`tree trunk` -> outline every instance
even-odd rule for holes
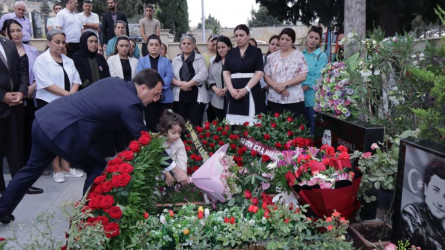
[[[345,36],[347,36],[349,32],[355,31],[359,35],[360,39],[364,39],[366,34],[366,0],[345,0],[344,5],[344,26]],[[359,51],[358,48],[345,45],[345,59]]]

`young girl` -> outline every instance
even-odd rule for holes
[[[171,109],[166,109],[163,113],[161,117],[157,128],[159,132],[167,138],[164,144],[166,151],[172,159],[177,165],[176,169],[181,169],[185,173],[187,166],[187,156],[184,144],[180,137],[185,128],[185,123],[183,117],[178,114],[173,112]],[[168,186],[172,186],[174,182],[173,176],[168,172],[166,172],[166,183]]]

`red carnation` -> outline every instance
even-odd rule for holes
[[[264,213],[264,216],[267,220],[270,216],[270,210],[266,209]]]
[[[106,168],[105,172],[108,173],[115,173],[119,171],[119,165],[110,165]]]
[[[295,185],[295,175],[290,171],[288,171],[285,176],[285,177],[288,182],[289,186],[291,186],[291,187]]]
[[[129,174],[123,173],[119,175],[114,175],[111,180],[112,183],[114,187],[123,187],[127,185],[130,181],[131,180],[131,176]]]
[[[291,144],[289,143],[285,143],[284,148],[286,150],[288,150],[291,146]]]
[[[191,147],[189,146],[185,146],[185,150],[188,151],[192,150],[191,149]]]
[[[264,139],[266,140],[268,140],[272,137],[268,134],[264,134]]]
[[[277,124],[275,123],[271,123],[271,127],[274,128],[276,128]]]
[[[119,165],[119,171],[122,173],[131,173],[134,169],[134,167],[128,163],[123,163]]]
[[[100,204],[101,208],[106,209],[110,208],[113,205],[114,201],[114,197],[110,195],[105,195],[105,197],[104,195],[100,201]]]
[[[342,145],[340,145],[337,147],[337,151],[344,152],[348,152],[348,148]]]
[[[249,127],[249,122],[244,122],[244,124],[243,125],[247,127],[248,125]]]
[[[136,152],[134,153],[140,152],[141,148],[141,144],[140,146],[139,142],[135,141],[131,141],[129,145],[129,149],[134,152]]]
[[[235,218],[233,217],[230,218],[230,223],[233,224],[235,224]]]
[[[250,199],[252,196],[251,192],[249,190],[245,190],[244,192],[244,196],[246,199]]]
[[[98,196],[91,198],[89,202],[88,201],[88,205],[91,209],[92,208],[96,209],[101,208],[101,204],[100,203],[102,196],[103,195],[98,195]]]
[[[97,222],[103,223],[101,224],[104,225],[104,226],[108,224],[109,223],[109,219],[105,216],[100,216],[96,217]]]
[[[141,145],[145,146],[149,144],[151,139],[149,138],[151,137],[145,136],[141,136],[138,140],[138,141]]]
[[[214,153],[212,152],[210,152],[209,154],[210,158]]]
[[[302,126],[301,124],[299,129],[302,131],[306,128],[305,127],[302,123]]]
[[[244,152],[245,151],[241,148],[238,148],[237,153],[239,156],[242,156]]]
[[[279,142],[276,142],[275,145],[276,148],[281,148],[282,146],[283,145]]]
[[[207,131],[210,127],[210,124],[207,120],[207,122],[205,122],[205,128]]]
[[[117,155],[119,156],[126,160],[127,161],[131,161],[134,157],[134,153],[132,151],[127,150],[123,151]]]
[[[253,197],[251,200],[252,204],[257,205],[258,203],[258,198],[257,197]]]
[[[225,217],[224,219],[224,223],[229,223],[230,221],[228,217]]]
[[[238,147],[234,144],[232,143],[231,142],[230,147],[233,151],[234,150]]]
[[[107,181],[103,183],[102,182],[101,187],[104,193],[110,192],[112,190],[113,186],[112,182],[111,181]]]
[[[109,167],[111,165],[117,165],[123,162],[122,159],[123,158],[117,157],[114,158],[109,161],[108,162]]]
[[[262,158],[262,162],[266,162],[270,160],[270,157],[267,155],[263,155]]]
[[[97,179],[94,180],[94,184],[99,184],[103,183],[106,179],[106,176],[105,175],[101,175],[95,178]]]
[[[246,138],[249,134],[249,132],[247,131],[246,132],[245,130],[244,135]]]
[[[198,211],[198,218],[201,219],[205,216],[204,215],[203,211]]]
[[[258,119],[262,119],[262,115],[260,115],[262,114],[258,115]]]
[[[110,223],[109,223],[104,227],[105,233],[106,231],[106,236],[107,238],[111,238],[119,235],[120,234],[119,227],[118,223],[112,222]]]
[[[349,159],[349,154],[346,152],[341,152],[338,157],[338,159]]]
[[[289,116],[288,115],[287,120],[288,122],[292,122],[293,120],[293,118]]]
[[[111,207],[111,208],[107,210],[107,212],[111,218],[118,219],[118,220],[121,219],[122,215],[122,211],[120,207],[116,206],[115,206]]]
[[[257,156],[257,151],[253,150],[251,152],[252,157],[253,156]]]
[[[226,130],[226,131],[230,129],[230,126],[228,125],[226,125],[224,129]]]
[[[147,219],[149,218],[149,213],[145,211],[143,215],[144,218]]]
[[[275,112],[274,115],[274,117],[278,118],[280,115],[279,113]]]
[[[151,137],[151,135],[146,131],[141,131],[140,133],[142,138],[142,136],[145,137]]]

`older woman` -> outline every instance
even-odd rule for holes
[[[202,125],[203,114],[205,109],[206,103],[208,103],[208,95],[204,83],[208,75],[204,57],[196,52],[195,53],[196,41],[193,36],[186,34],[180,38],[180,44],[181,54],[173,59],[172,65],[174,76],[172,83],[173,83],[174,111],[184,117],[184,119],[189,120],[194,126]]]
[[[232,49],[232,44],[229,38],[224,36],[220,36],[217,40],[216,45],[217,53],[216,57],[215,57],[210,60],[210,64],[208,80],[209,87],[214,93],[211,97],[211,101],[208,109],[214,111],[209,113],[208,120],[211,121],[215,120],[217,118],[220,122],[225,118],[224,105],[225,101],[225,97],[227,90],[222,77],[222,73],[226,57],[228,51]],[[209,115],[213,113],[213,116]]]
[[[23,151],[23,162],[25,165],[28,160],[31,148],[31,129],[34,118],[35,107],[34,96],[36,86],[34,74],[32,72],[32,67],[39,53],[35,48],[22,42],[23,36],[23,32],[22,25],[14,19],[8,19],[3,23],[2,32],[12,41],[13,41],[16,47],[22,63],[26,68],[29,75],[29,79],[28,94],[25,98],[25,103],[24,108],[22,105],[18,105],[16,109],[24,110],[22,118],[20,122],[23,124],[24,128],[23,132],[19,132],[21,126],[15,126],[11,127],[9,133],[17,135],[18,141],[21,140],[23,143],[23,148],[19,149]],[[29,194],[34,194],[43,193],[42,189],[34,187],[31,187],[25,192]],[[4,191],[4,182],[2,170],[0,170],[0,189]],[[16,171],[12,170],[10,175],[14,176]]]
[[[82,83],[81,88],[85,88],[95,82],[99,80],[110,76],[109,68],[107,63],[105,59],[102,55],[98,54],[98,37],[94,32],[90,31],[85,31],[82,35],[80,39],[80,49],[74,54],[72,58],[75,64],[77,70],[80,76]]]
[[[171,109],[173,101],[173,94],[171,89],[171,85],[173,74],[171,63],[169,59],[160,55],[161,39],[156,35],[149,36],[146,44],[147,46],[148,55],[138,60],[137,72],[147,68],[155,69],[160,75],[163,78],[164,82],[161,100],[158,102],[151,103],[151,104],[144,108],[145,113],[145,117],[147,129],[151,131],[157,131],[156,127],[162,114],[165,109]]]
[[[282,113],[286,110],[291,111],[295,117],[299,116],[304,114],[304,96],[301,84],[306,78],[308,69],[303,55],[300,51],[294,48],[295,38],[295,33],[293,29],[289,28],[284,28],[279,35],[280,50],[273,53],[268,56],[265,68],[265,81],[269,86],[268,107],[269,111],[273,112]]]
[[[104,49],[105,51],[106,49],[106,56],[108,57],[112,55],[114,53],[115,49],[115,45],[118,37],[126,35],[126,31],[127,23],[121,20],[117,20],[115,24],[115,37],[109,40]],[[139,59],[140,51],[138,46],[135,46],[134,55],[137,55],[137,59],[138,57]]]
[[[305,116],[310,128],[311,134],[315,134],[315,113],[313,107],[315,103],[315,92],[313,88],[321,77],[321,72],[328,62],[328,59],[326,53],[323,53],[320,48],[322,41],[322,27],[311,27],[307,35],[305,44],[307,48],[302,52],[306,60],[308,67],[307,79],[302,83],[302,87],[304,92],[305,112]]]
[[[263,58],[261,50],[249,44],[249,40],[250,36],[248,27],[243,24],[236,26],[234,31],[237,47],[229,51],[226,57],[223,70],[223,77],[229,93],[227,96],[227,113],[226,118],[230,124],[242,124],[245,122],[253,123],[255,114],[259,114],[265,111],[265,96],[260,86],[259,81],[263,75]]]
[[[37,86],[36,99],[38,107],[41,108],[47,104],[63,96],[66,96],[77,92],[81,83],[79,75],[75,67],[73,60],[66,56],[63,52],[66,44],[65,40],[66,36],[62,31],[55,29],[47,34],[47,43],[49,48],[36,59],[32,70],[35,76]],[[82,177],[83,173],[75,169],[70,167],[69,163],[63,159],[56,157],[52,164],[54,172],[53,177],[55,182],[60,183],[65,181],[65,177]]]
[[[137,59],[129,56],[130,52],[130,39],[126,36],[119,36],[116,40],[114,55],[108,58],[107,60],[111,76],[116,76],[123,79],[130,82],[136,73],[138,61]]]
[[[136,41],[134,39],[130,39],[130,56],[134,57],[134,58],[138,59],[140,58],[139,47],[137,45]]]

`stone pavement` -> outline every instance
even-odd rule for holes
[[[75,202],[81,198],[85,176],[80,178],[66,178],[65,183],[58,183],[54,182],[51,171],[51,175],[47,176],[41,176],[33,186],[44,189],[44,194],[26,195],[13,213],[15,217],[15,221],[7,225],[0,223],[0,237],[6,238],[8,242],[7,249],[60,249],[61,244],[64,244],[65,234],[68,228],[68,219],[65,218],[64,212],[64,204]],[[11,178],[10,174],[3,174],[7,184]],[[10,238],[15,238],[17,241],[11,241]],[[4,173],[8,172],[5,167]],[[56,245],[51,245],[56,241]]]

